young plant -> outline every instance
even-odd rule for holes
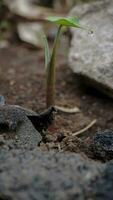
[[[51,106],[55,106],[55,69],[56,55],[58,44],[58,43],[63,26],[64,27],[73,27],[77,28],[84,29],[80,24],[77,18],[73,17],[48,17],[47,19],[48,21],[53,23],[58,26],[58,29],[54,43],[51,55],[50,55],[48,43],[46,37],[44,36],[45,53],[45,57],[46,75],[46,102],[47,108]]]

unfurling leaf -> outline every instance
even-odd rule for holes
[[[50,54],[49,47],[46,35],[44,33],[43,38],[43,42],[45,50],[45,66],[47,69],[48,64],[50,60]]]
[[[48,21],[52,22],[57,25],[61,26],[65,26],[72,27],[80,28],[84,29],[85,28],[81,26],[78,19],[75,17],[53,17],[55,16],[51,17],[51,16],[45,19],[49,20]]]

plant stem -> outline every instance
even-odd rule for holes
[[[49,63],[47,67],[47,81],[46,85],[47,83],[46,88],[47,86],[46,95],[46,100],[47,108],[51,106],[54,106],[55,104],[55,68],[56,54],[58,43],[58,42],[60,35],[62,26],[63,25],[59,26],[55,40],[52,52],[51,58]]]

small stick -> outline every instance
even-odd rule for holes
[[[91,128],[97,121],[96,119],[94,120],[87,126],[79,131],[78,131],[71,135],[73,136],[71,137],[76,136],[77,136]]]

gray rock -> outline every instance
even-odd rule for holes
[[[31,110],[24,108],[20,106],[14,105],[1,105],[0,108],[0,135],[2,134],[4,135],[5,133],[5,139],[6,137],[8,141],[6,141],[5,146],[7,145],[11,147],[9,148],[25,148],[32,149],[36,147],[39,145],[42,139],[42,135],[44,140],[45,137],[45,135],[44,131],[47,130],[47,129],[54,119],[56,111],[57,110],[53,107],[51,107],[46,110],[40,114],[38,114],[35,112]],[[1,147],[2,149],[4,145],[3,142],[3,137],[0,141],[2,145],[0,145]]]
[[[87,160],[86,158],[82,158],[80,155],[71,153],[66,155],[62,153],[45,152],[41,152],[37,150],[29,151],[14,150],[9,152],[4,152],[4,151],[0,153],[0,199],[21,200],[19,199],[28,200],[72,200],[78,200],[91,199],[102,190],[100,180],[104,176],[104,172],[106,165],[91,161]],[[107,186],[109,183],[104,177],[105,186],[104,184],[104,191],[103,197],[106,193],[105,192],[107,190]],[[113,190],[110,190],[110,196],[108,192],[108,197],[113,196]],[[113,186],[113,183],[109,182],[111,187]],[[100,191],[96,185],[98,183]],[[102,200],[106,198],[104,198],[99,198]],[[113,163],[111,166],[113,167]]]
[[[21,150],[1,151],[0,154],[0,199],[3,200],[39,200],[84,200],[84,199],[88,200],[92,199],[97,200],[113,200],[113,160],[105,164],[95,162],[82,157],[78,154],[68,153],[70,154],[47,152],[42,152],[36,149],[37,150]]]
[[[113,161],[110,162],[105,165],[105,167],[104,171],[102,175],[98,180],[98,181],[94,183],[93,188],[94,186],[93,191],[94,195],[96,200],[112,200],[112,195],[113,195],[112,191],[113,183]]]
[[[17,127],[16,134],[17,135],[16,140],[16,146],[18,146],[22,148],[27,148],[32,149],[38,146],[40,143],[42,139],[41,135],[40,134],[34,127],[30,120],[26,117],[22,123]]]
[[[2,149],[4,145],[9,147],[10,148],[27,148],[29,149],[37,147],[37,145],[41,142],[42,138],[39,132],[35,128],[32,123],[28,118],[27,115],[32,116],[37,116],[37,113],[34,112],[30,110],[28,110],[22,107],[14,105],[3,105],[5,106],[0,106],[0,134],[5,134],[5,138],[7,135],[8,140],[3,144],[3,141],[1,147]]]
[[[88,84],[92,84],[92,85],[105,93],[110,96],[113,97],[113,0],[99,0],[101,1],[92,2],[77,6],[72,10],[71,15],[74,16],[78,16],[80,19],[81,24],[92,29],[93,29],[94,33],[91,35],[86,31],[76,29],[72,29],[72,39],[69,57],[69,62],[70,66],[74,73],[75,73],[80,76],[84,77],[84,78]]]
[[[3,105],[5,106],[0,106],[0,123],[1,127],[3,124],[5,127],[6,123],[9,128],[9,130],[14,130],[16,129],[18,124],[22,122],[23,122],[27,115],[37,115],[36,113],[30,110],[28,110],[20,106],[14,105]]]

